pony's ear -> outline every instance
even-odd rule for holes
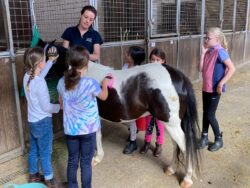
[[[56,39],[52,40],[54,41],[49,42],[50,45],[54,45],[56,41]]]
[[[36,46],[45,47],[46,44],[40,37],[37,44],[38,45]]]

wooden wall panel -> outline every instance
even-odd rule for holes
[[[200,59],[200,38],[193,38],[189,37],[191,38],[180,39],[179,44],[179,56],[178,69],[182,71],[191,81],[198,80],[199,78],[199,74],[198,67]]]
[[[247,32],[246,38],[246,42],[245,57],[245,63],[248,62],[250,62],[250,32]]]
[[[153,42],[153,43],[151,42],[151,46],[148,53],[149,53],[148,56],[149,58],[150,53],[154,48],[158,48],[164,51],[166,55],[166,59],[168,64],[173,67],[176,68],[177,68],[177,41],[175,40],[167,40],[169,41]],[[152,44],[155,43],[155,46],[153,45]]]
[[[15,101],[14,89],[12,73],[12,69],[11,62],[7,59],[2,58],[1,60],[0,58],[0,144],[0,155],[15,149],[21,146],[20,142],[18,124],[17,117],[17,113]]]
[[[231,48],[232,49],[231,54],[231,58],[235,65],[243,64],[244,62],[244,47],[245,33],[240,33],[238,34],[234,34],[234,35]]]
[[[100,63],[104,65],[112,67],[115,69],[121,69],[124,63],[126,63],[125,55],[126,55],[128,48],[132,45],[124,45],[122,46],[117,46],[107,47],[103,47],[101,48],[101,52]],[[143,45],[137,45],[135,46],[139,46],[145,49],[145,46]]]

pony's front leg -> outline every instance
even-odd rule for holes
[[[104,151],[102,145],[102,138],[101,127],[96,133],[96,152],[94,157],[92,161],[92,165],[94,165],[94,166],[101,162],[104,156]]]

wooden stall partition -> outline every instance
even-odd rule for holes
[[[19,133],[18,122],[16,105],[15,96],[14,85],[12,69],[11,61],[7,58],[0,58],[0,114],[0,163],[10,159],[19,155],[22,153],[22,148],[20,140],[20,135]]]
[[[245,63],[249,63],[250,61],[250,32],[247,32],[246,37],[246,42],[245,57]]]
[[[243,32],[239,33],[235,33],[232,40],[233,40],[231,44],[232,44],[231,49],[232,49],[231,54],[231,58],[234,63],[235,66],[236,64],[236,66],[244,63],[244,47],[245,33]]]
[[[123,47],[119,46],[112,46],[108,47],[102,47],[101,50],[100,63],[106,66],[114,67],[114,69],[121,69],[122,67],[122,55]]]
[[[130,46],[133,46],[130,44],[125,44],[121,46],[109,46],[103,47],[101,48],[101,52],[100,63],[104,65],[112,67],[117,70],[122,68],[123,64],[126,63],[125,55]],[[144,45],[142,44],[136,44],[134,45],[139,46],[145,49],[146,50]]]
[[[165,53],[166,57],[167,64],[175,68],[177,68],[177,40],[175,39],[170,39],[172,40],[158,41],[150,41],[150,46],[149,50],[148,55],[149,56],[151,52],[154,48],[158,48],[162,50]]]
[[[25,97],[23,91],[22,87],[24,72],[25,74],[25,70],[23,62],[23,55],[20,55],[16,56],[16,68],[17,80],[19,95],[20,105],[22,120],[23,132],[24,136],[25,148],[27,148],[27,146],[29,138],[29,131],[27,121],[27,105]]]
[[[190,37],[186,38],[183,38],[179,40],[179,50],[178,57],[179,55],[178,65],[178,69],[182,71],[191,81],[194,81],[199,79],[199,74],[198,67],[200,59],[200,38],[198,37],[196,38]]]
[[[225,35],[228,46],[228,51],[230,58],[232,54],[232,52],[233,48],[232,50],[233,42],[233,34],[231,33],[226,33]]]

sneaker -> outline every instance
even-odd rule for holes
[[[44,176],[42,175],[38,172],[35,174],[29,174],[29,178],[28,181],[29,183],[36,182],[44,182]]]
[[[45,180],[45,185],[49,188],[60,188],[60,187],[56,181],[55,178],[53,178],[49,180]]]

